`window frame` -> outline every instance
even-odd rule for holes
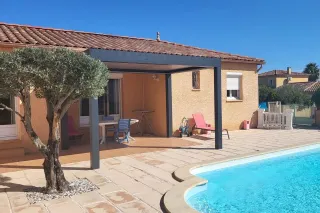
[[[243,85],[242,80],[243,82],[243,78],[242,73],[236,72],[227,72],[226,79],[226,87],[227,95],[226,93],[227,99],[227,101],[239,101],[243,100],[242,94],[243,90],[242,85]],[[238,78],[238,90],[236,89],[228,89],[228,78]],[[236,91],[237,95],[235,96],[234,96],[232,91]]]
[[[0,126],[0,144],[1,142],[1,141],[18,139],[18,135],[19,131],[17,123],[17,116],[16,114],[12,112],[11,119],[11,124],[1,125]],[[14,108],[17,112],[20,112],[19,104],[19,100],[17,97],[11,96],[10,99],[11,99],[10,101]]]
[[[201,83],[200,72],[199,70],[195,71],[192,71],[192,90],[200,90],[201,86],[200,87]]]

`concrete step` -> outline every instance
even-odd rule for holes
[[[0,140],[0,150],[6,149],[19,148],[23,148],[22,141],[17,139],[13,139],[15,140]]]
[[[1,141],[0,139],[0,159],[7,158],[11,158],[20,157],[24,156],[25,152],[23,145],[21,141],[16,139],[14,140],[7,140]]]
[[[14,148],[10,149],[1,149],[0,152],[0,159],[10,159],[18,157],[23,157],[25,153],[24,150],[24,148]]]

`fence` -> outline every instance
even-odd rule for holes
[[[293,124],[296,125],[311,125],[315,123],[315,117],[316,107],[301,107],[297,105],[282,105],[282,110],[290,109],[294,110],[293,113]]]
[[[292,122],[293,114],[293,110],[291,109],[285,109],[283,113],[267,112],[266,113],[264,109],[259,109],[258,112],[258,128],[263,129],[272,129],[277,128],[281,129],[292,130],[293,129]]]

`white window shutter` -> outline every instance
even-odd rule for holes
[[[240,76],[227,76],[227,90],[239,90],[240,86]]]

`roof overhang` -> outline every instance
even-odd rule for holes
[[[146,53],[112,50],[96,49],[88,49],[87,53],[92,57],[98,59],[107,64],[108,68],[113,72],[123,72],[146,73],[155,73],[162,74],[182,72],[198,69],[201,69],[217,67],[221,67],[221,59],[219,58],[197,57],[193,56],[173,55],[168,54]]]

